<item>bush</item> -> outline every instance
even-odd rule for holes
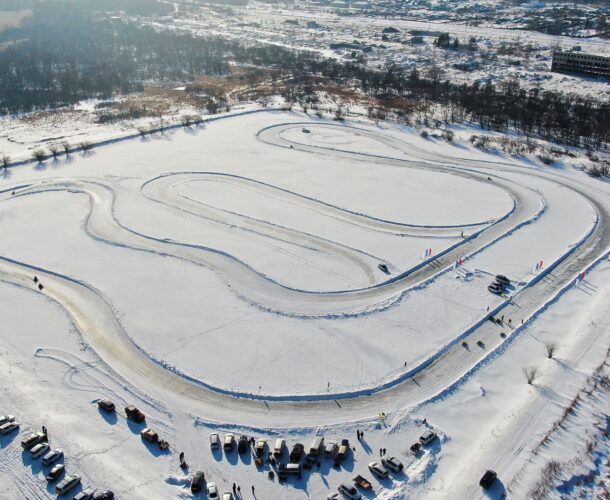
[[[525,368],[523,371],[529,385],[532,385],[534,381],[537,377],[538,373],[537,369],[534,367],[528,367],[530,368]]]
[[[428,131],[424,130],[420,133],[421,138],[428,139],[429,135]]]
[[[443,133],[443,138],[448,142],[452,143],[454,139],[454,132],[451,130],[445,130]]]
[[[549,166],[554,164],[555,162],[555,160],[551,157],[547,155],[539,155],[538,157],[541,162],[545,165]]]

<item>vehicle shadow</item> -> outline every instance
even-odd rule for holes
[[[139,423],[135,422],[127,417],[127,424],[132,433],[136,434],[140,434],[140,433],[146,426],[146,421],[144,420],[143,422]]]
[[[493,499],[502,499],[506,498],[506,490],[504,485],[500,479],[496,478],[496,479],[493,483],[489,489],[485,490],[483,494],[486,498]]]
[[[41,459],[32,457],[29,450],[22,450],[22,460],[24,465],[31,468],[32,474],[39,474],[42,470],[42,466]]]
[[[115,425],[116,424],[118,420],[117,413],[116,411],[111,412],[107,412],[102,409],[98,407],[98,412],[107,423],[111,425]]]
[[[146,440],[145,439],[141,439],[141,440],[145,446],[152,455],[156,457],[169,455],[171,453],[169,449],[164,450],[160,449],[158,443],[154,443]]]
[[[238,454],[234,446],[233,450],[229,451],[225,451],[225,456],[228,463],[232,465],[236,465],[238,462]]]
[[[219,448],[217,448],[212,450],[212,455],[214,459],[218,462],[222,461],[222,456],[223,454],[221,449]]]
[[[6,447],[12,443],[15,439],[18,434],[19,434],[18,429],[15,429],[14,431],[8,434],[4,435],[0,435],[0,449]]]
[[[242,453],[238,453],[239,458],[243,464],[248,465],[252,464],[252,460],[253,456],[249,449],[246,452]]]

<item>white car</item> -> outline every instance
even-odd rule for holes
[[[352,500],[360,500],[361,496],[354,485],[351,485],[346,483],[342,483],[338,488],[338,491],[345,497]]]
[[[10,422],[14,422],[15,418],[13,415],[3,415],[5,416],[0,416],[0,426]]]
[[[7,422],[0,426],[0,434],[5,435],[10,433],[19,428],[19,423],[18,423],[14,421],[10,421],[12,422]]]
[[[66,476],[61,482],[57,484],[56,489],[56,493],[61,496],[67,493],[75,487],[81,482],[81,478],[77,475],[72,474]]]
[[[234,500],[234,497],[232,493],[230,492],[224,492],[222,498],[222,500]]]
[[[422,445],[427,445],[429,444],[436,439],[437,435],[436,433],[430,430],[425,431],[420,437],[420,441]]]
[[[208,498],[211,499],[218,499],[219,497],[218,489],[215,483],[210,481],[207,485]]]
[[[218,433],[214,433],[210,434],[210,445],[212,450],[218,449],[220,446],[220,439]]]
[[[402,463],[397,458],[392,456],[388,457],[384,456],[381,461],[383,466],[392,471],[396,473],[401,473],[404,467]]]
[[[232,451],[234,446],[234,434],[232,433],[228,433],[225,435],[223,447],[226,451]]]
[[[50,465],[60,459],[63,455],[63,450],[59,449],[56,449],[49,452],[43,456],[42,460],[42,464],[46,466]]]
[[[388,477],[389,473],[387,469],[381,464],[377,462],[372,462],[368,464],[368,467],[371,473],[377,477],[381,479],[384,479]]]
[[[73,498],[73,500],[93,500],[95,492],[90,488],[86,488],[86,489],[76,494]]]
[[[37,458],[45,454],[49,451],[50,447],[47,443],[39,443],[30,449],[30,454],[32,458]]]
[[[336,441],[331,440],[331,441],[326,442],[324,451],[324,455],[329,458],[335,457],[334,456],[338,449],[338,445]]]

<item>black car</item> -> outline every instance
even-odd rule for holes
[[[296,443],[293,447],[290,454],[289,459],[291,463],[299,463],[304,453],[304,445],[299,443]]]
[[[240,435],[238,442],[238,452],[240,453],[244,453],[248,451],[249,447],[248,438],[244,435]]]
[[[504,289],[500,287],[498,287],[495,283],[488,286],[488,291],[492,293],[498,295],[502,295],[500,294],[504,293]]]
[[[115,411],[115,404],[111,401],[107,399],[103,399],[103,400],[98,401],[98,407],[104,411],[109,413]]]
[[[101,493],[95,495],[94,500],[110,500],[114,499],[114,493],[110,490],[106,490]]]
[[[510,279],[503,275],[496,275],[495,279],[496,279],[497,282],[505,286],[510,285],[511,283]]]
[[[482,488],[487,489],[489,489],[497,478],[497,474],[496,472],[491,470],[487,470],[480,480],[479,484]]]
[[[205,480],[205,476],[203,472],[201,471],[197,471],[194,476],[191,482],[191,492],[193,493],[197,493],[202,491]]]

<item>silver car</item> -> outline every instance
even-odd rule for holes
[[[388,477],[389,473],[387,469],[381,464],[377,462],[372,462],[368,464],[368,467],[371,473],[377,477],[381,479],[384,479]]]

